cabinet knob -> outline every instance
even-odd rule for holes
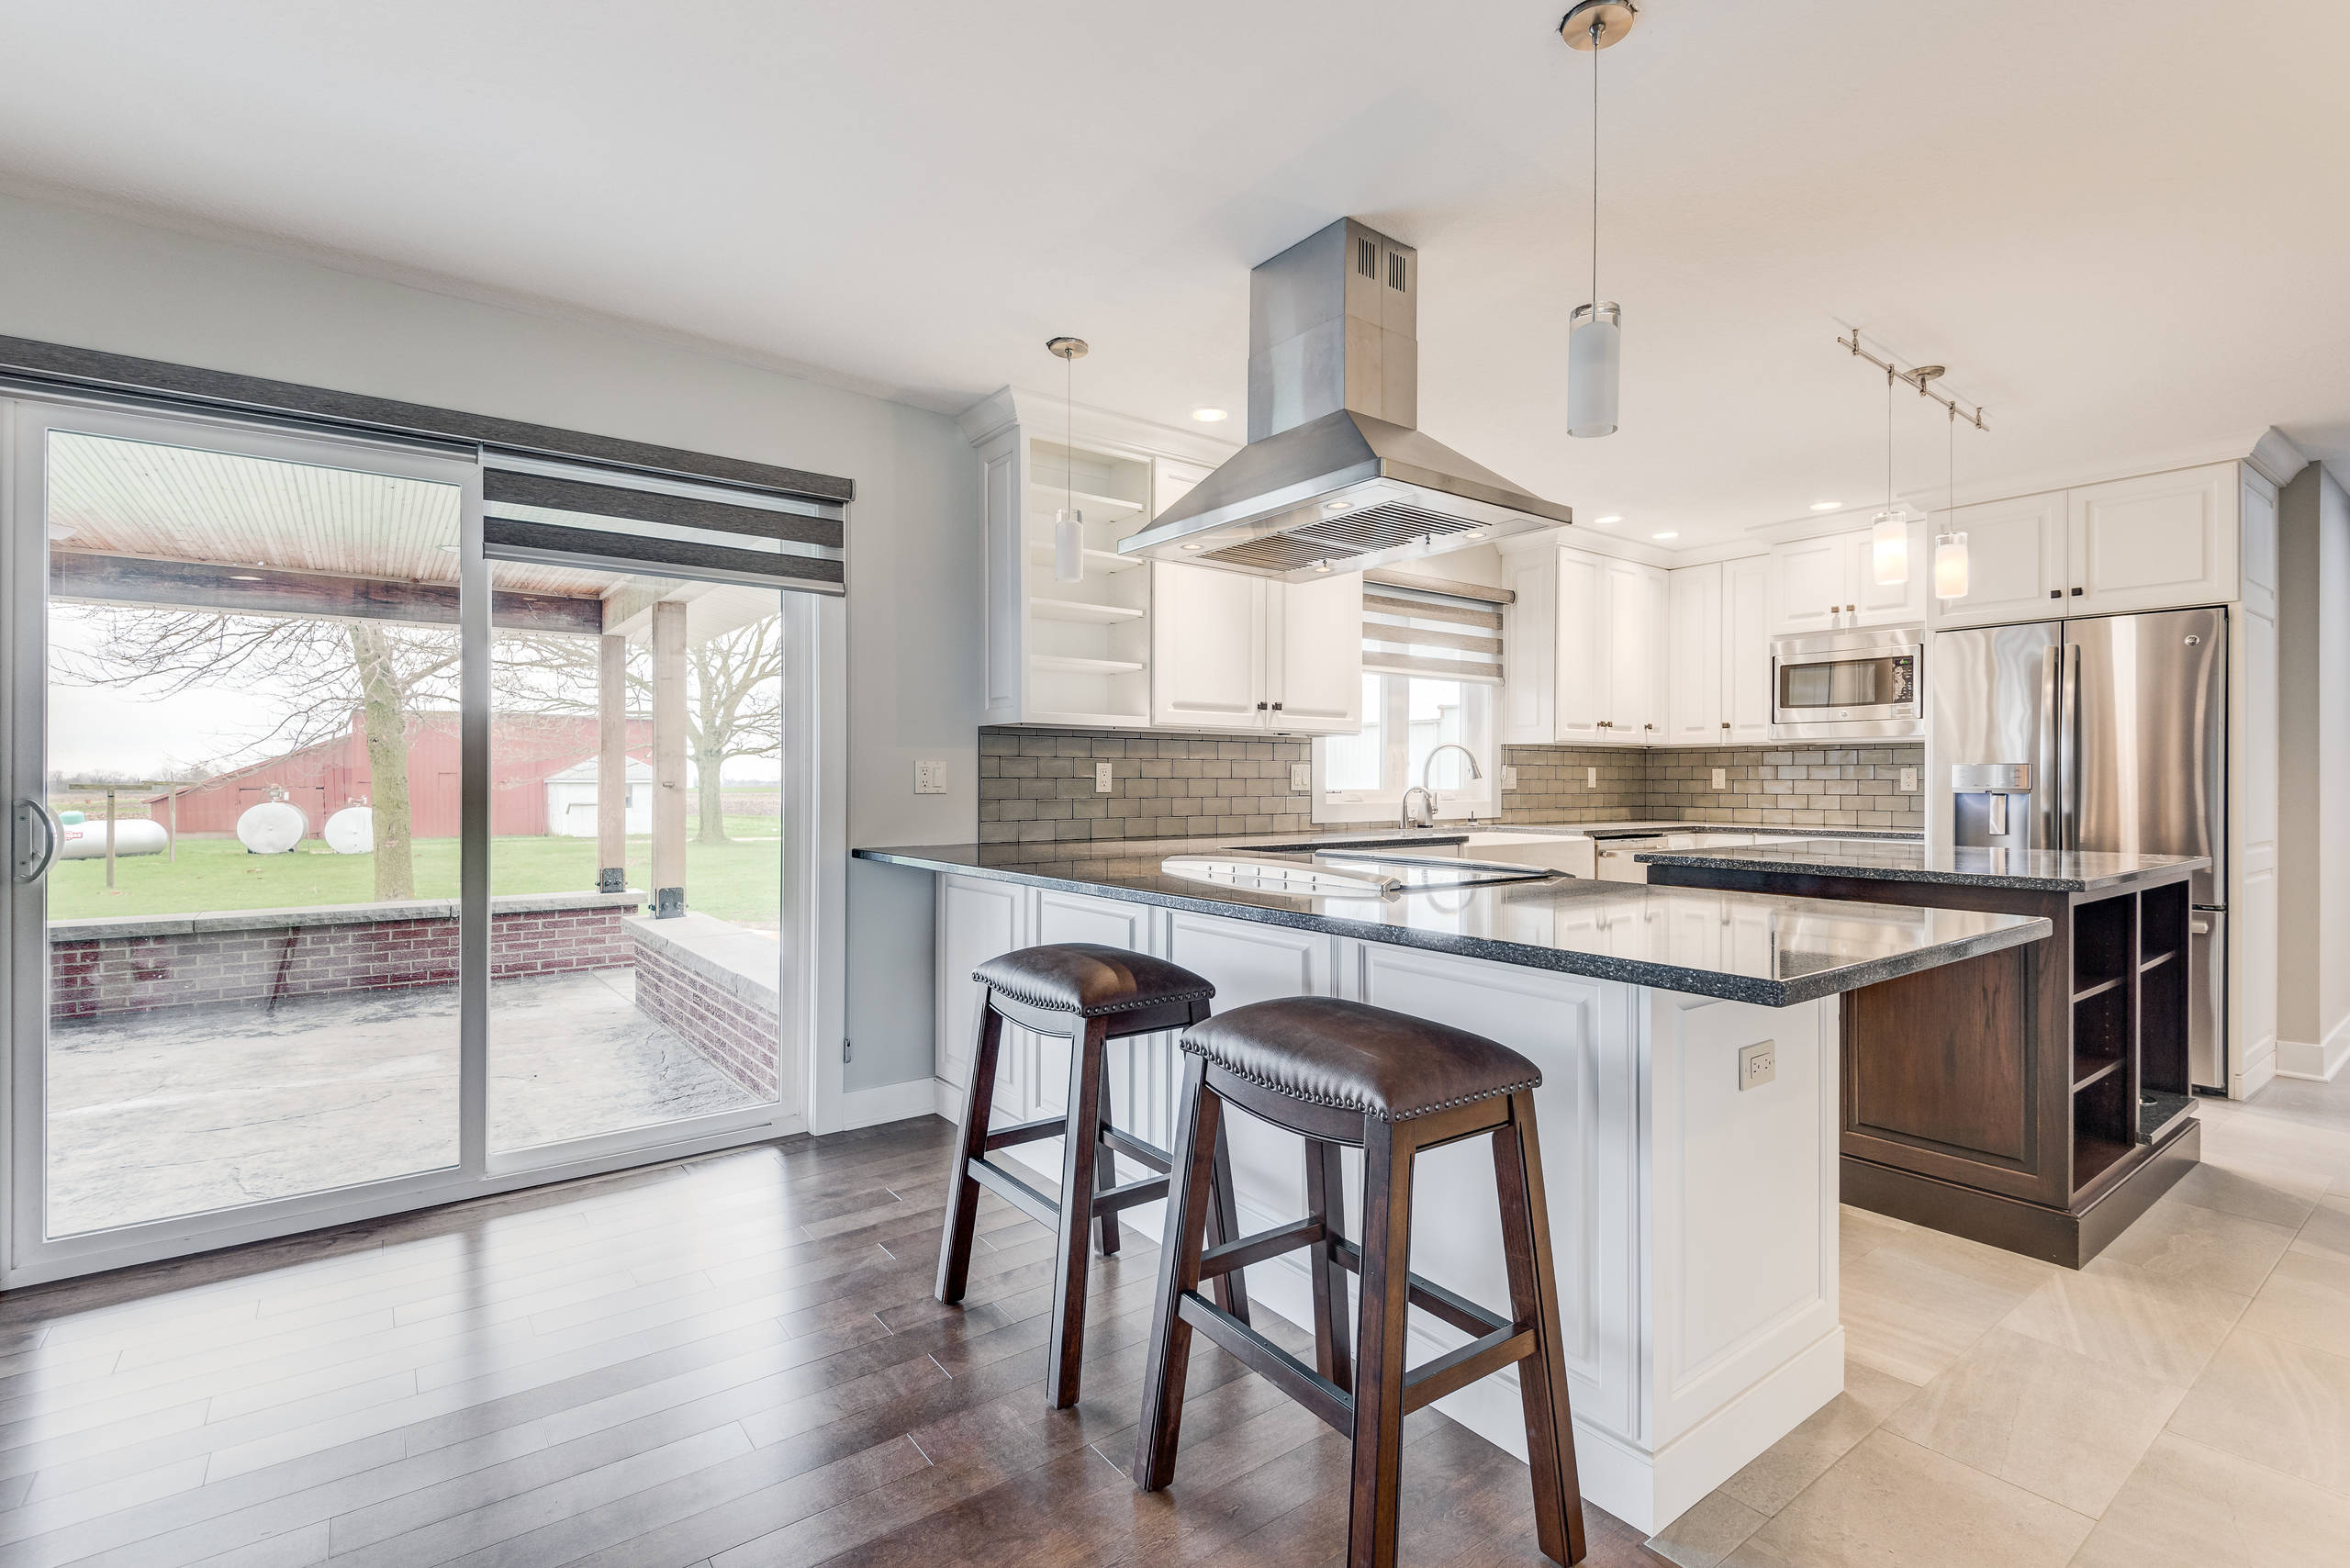
[[[1732,728],[1731,722],[1725,721],[1720,723],[1720,729],[1727,731]]]
[[[1856,606],[1849,603],[1844,608],[1846,613],[1853,613],[1856,610]]]
[[[1264,700],[1259,700],[1255,705],[1257,711],[1261,711],[1268,710],[1268,703]]]
[[[1656,727],[1654,723],[1650,722],[1642,724],[1644,731],[1653,731]]]
[[[1271,703],[1271,710],[1275,711],[1282,711],[1283,707],[1283,702],[1276,700]]]
[[[2070,592],[2072,596],[2078,597],[2084,595],[2085,589],[2081,587],[2076,586],[2071,588]]]
[[[2057,588],[2053,588],[2049,590],[2049,598],[2053,599],[2060,599],[2063,596],[2062,590]]]

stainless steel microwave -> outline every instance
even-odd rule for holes
[[[1908,626],[1815,633],[1775,638],[1772,648],[1772,738],[1788,741],[1921,737],[1924,734],[1921,627]]]

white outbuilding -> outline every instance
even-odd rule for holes
[[[599,766],[592,756],[546,778],[548,831],[551,835],[595,839],[598,833]],[[626,762],[625,831],[630,834],[650,834],[654,773],[649,764],[632,757]]]

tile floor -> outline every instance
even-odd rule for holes
[[[162,1011],[60,1024],[52,1033],[50,1054],[50,1227],[60,1235],[235,1205],[438,1168],[456,1159],[457,1017],[453,986],[287,999],[270,1008]],[[490,1107],[492,1148],[517,1148],[755,1103],[677,1036],[636,1013],[632,969],[500,980],[491,990]]]
[[[1847,1392],[1659,1534],[1651,1547],[1689,1568],[2253,1568],[2254,1564],[2350,1563],[2350,1072],[2330,1084],[2279,1079],[2248,1103],[2204,1102],[2204,1163],[2084,1271],[2065,1271],[1856,1210],[1844,1210],[1841,1290],[1848,1350]]]

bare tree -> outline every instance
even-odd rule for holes
[[[406,715],[429,702],[454,706],[459,648],[454,631],[387,622],[237,615],[201,610],[76,606],[89,636],[57,652],[54,670],[62,683],[122,689],[144,700],[160,701],[207,690],[231,689],[251,704],[256,719],[222,763],[319,743],[347,732],[352,711],[361,713],[372,778],[375,897],[381,902],[415,896]]]

